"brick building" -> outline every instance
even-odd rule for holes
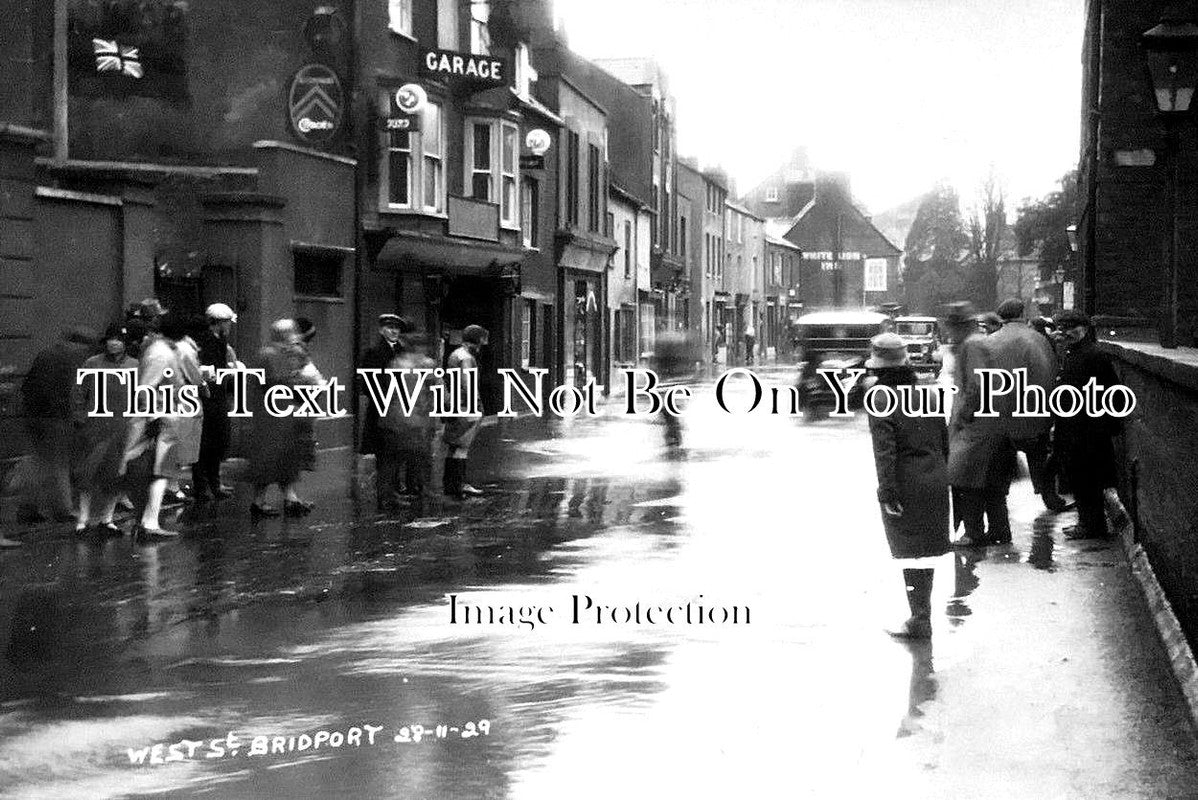
[[[1193,348],[1198,327],[1198,198],[1193,191],[1198,172],[1198,137],[1193,108],[1168,121],[1158,108],[1143,34],[1164,21],[1192,35],[1198,28],[1198,7],[1156,0],[1088,0],[1084,46],[1078,234],[1080,273],[1076,277],[1081,308],[1101,318],[1103,334],[1115,334],[1101,346],[1114,356],[1120,377],[1134,392],[1139,406],[1124,428],[1120,448],[1120,494],[1134,522],[1127,543],[1138,558],[1140,547],[1166,594],[1192,646],[1198,645],[1198,551],[1192,546],[1198,534],[1198,503],[1193,476],[1198,473],[1198,428],[1193,424],[1198,403],[1198,377]],[[1171,249],[1177,255],[1177,349],[1158,346],[1159,333],[1170,333],[1166,283],[1171,272]],[[1176,226],[1170,211],[1170,180],[1177,180]],[[1192,67],[1177,72],[1193,81]]]
[[[1081,275],[1077,275],[1080,305],[1089,312],[1113,318],[1111,323],[1155,328],[1163,316],[1171,227],[1168,215],[1170,162],[1166,118],[1157,108],[1143,34],[1180,6],[1159,0],[1136,2],[1089,0],[1084,48],[1083,103],[1079,189],[1082,205],[1079,211],[1078,232]],[[1178,194],[1179,338],[1182,344],[1194,345],[1198,322],[1198,247],[1195,224],[1198,219],[1198,199],[1189,188],[1198,176],[1198,133],[1191,110],[1176,122],[1178,145],[1177,171],[1181,189]],[[1198,18],[1198,10],[1191,5],[1190,21]]]
[[[727,243],[725,237],[727,216],[724,209],[728,197],[727,178],[717,170],[701,170],[693,160],[679,159],[678,164],[678,196],[687,198],[688,205],[680,211],[679,228],[687,231],[686,261],[690,276],[690,293],[696,308],[689,329],[697,335],[714,356],[725,347],[726,325],[731,321],[734,308],[732,296],[723,286]],[[681,225],[685,216],[686,226]]]
[[[762,348],[762,322],[765,249],[765,221],[738,203],[725,201],[725,261],[721,288],[731,298],[730,340],[734,345],[732,363],[745,363],[748,356],[745,339],[747,331],[753,330],[755,348]]]
[[[817,174],[808,163],[805,149],[799,147],[788,162],[746,194],[742,201],[752,212],[769,220],[773,231],[785,230],[782,236],[803,251],[803,265],[798,280],[802,290],[797,299],[809,308],[828,307],[871,307],[897,300],[900,250],[876,228],[853,200],[847,176],[836,173]]]
[[[802,304],[797,298],[801,296],[798,279],[802,250],[782,237],[785,231],[776,232],[768,220],[765,224],[765,249],[764,290],[765,314],[759,338],[767,358],[784,358],[790,356],[791,344],[789,335],[790,321],[801,312]]]
[[[5,28],[7,67],[0,109],[5,124],[4,295],[0,302],[0,360],[20,370],[70,322],[100,331],[130,304],[148,296],[160,296],[176,314],[195,313],[214,300],[230,303],[240,315],[235,344],[247,358],[256,351],[273,319],[301,315],[312,319],[319,330],[313,356],[324,372],[348,382],[354,354],[355,241],[353,195],[355,163],[350,137],[346,41],[333,21],[353,17],[350,4],[333,2],[314,24],[312,4],[287,0],[251,10],[242,3],[216,2],[197,5],[167,0],[94,2],[68,2],[58,38],[54,3],[16,2]],[[21,449],[12,416],[4,418],[2,459]],[[322,422],[322,443],[348,442],[348,425]]]

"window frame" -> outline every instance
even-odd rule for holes
[[[624,224],[624,278],[628,279],[632,277],[632,266],[633,260],[632,251],[635,244],[635,239],[633,231],[633,222],[625,219]]]
[[[587,153],[588,231],[595,233],[602,233],[601,224],[604,214],[601,201],[602,189],[601,185],[602,173],[601,152],[599,146],[592,142],[588,142]]]
[[[447,207],[446,174],[447,129],[444,104],[437,99],[429,98],[426,111],[421,114],[421,131],[382,131],[379,164],[379,209],[385,212],[418,213],[434,216],[445,216]],[[392,202],[391,189],[391,152],[407,152],[408,170],[407,203]],[[425,203],[425,179],[428,160],[435,160],[439,167],[436,183],[436,203],[430,206]],[[434,153],[426,149],[427,138],[425,134],[429,117],[428,108],[435,109],[438,148],[438,152]],[[392,146],[393,136],[403,132],[408,138],[407,151]]]
[[[566,164],[566,190],[563,194],[566,203],[565,216],[567,225],[578,227],[580,215],[580,200],[581,138],[578,132],[571,130],[567,130],[567,145],[565,154]]]
[[[463,164],[463,193],[466,197],[497,205],[499,210],[500,227],[510,230],[522,230],[522,195],[521,174],[519,166],[520,144],[520,126],[516,123],[502,118],[469,116],[464,119]],[[475,141],[476,127],[488,129],[489,142],[487,150],[489,162],[486,169],[480,169],[475,163]],[[476,196],[474,184],[476,175],[486,175],[488,180],[488,197],[483,198]],[[504,164],[505,136],[511,136],[511,159],[509,164]],[[510,214],[505,215],[505,191],[510,184],[512,194],[507,208]]]
[[[530,176],[524,176],[521,180],[520,198],[521,204],[521,218],[522,241],[525,248],[532,249],[538,249],[539,222],[538,211],[540,192],[539,180]]]
[[[392,32],[413,39],[413,10],[414,0],[388,0],[388,29]]]
[[[492,55],[492,44],[489,27],[489,21],[491,9],[489,0],[469,0],[470,10],[470,54],[487,56]]]

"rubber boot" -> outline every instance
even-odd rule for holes
[[[911,617],[899,628],[888,632],[896,638],[907,639],[927,639],[931,637],[931,598],[934,574],[933,569],[904,569],[903,574]]]

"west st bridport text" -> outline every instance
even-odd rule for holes
[[[229,758],[285,755],[297,753],[380,746],[390,742],[401,745],[426,743],[447,740],[467,740],[491,734],[492,726],[488,719],[460,723],[410,724],[399,727],[394,734],[386,733],[386,726],[365,724],[341,730],[323,730],[295,735],[267,735],[245,736],[232,732],[218,738],[197,740],[183,739],[176,742],[161,742],[141,748],[127,748],[130,765],[160,765],[173,762]]]

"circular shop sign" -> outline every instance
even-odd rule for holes
[[[309,64],[299,69],[291,79],[288,92],[288,118],[293,134],[303,143],[321,143],[329,141],[341,131],[344,119],[344,94],[340,80],[332,69],[322,64]]]
[[[402,86],[395,91],[394,98],[397,109],[404,114],[413,115],[420,113],[427,102],[427,94],[421,85],[410,83]]]
[[[525,145],[531,153],[538,156],[543,155],[550,149],[552,142],[551,136],[547,132],[542,129],[534,129],[527,132]]]

